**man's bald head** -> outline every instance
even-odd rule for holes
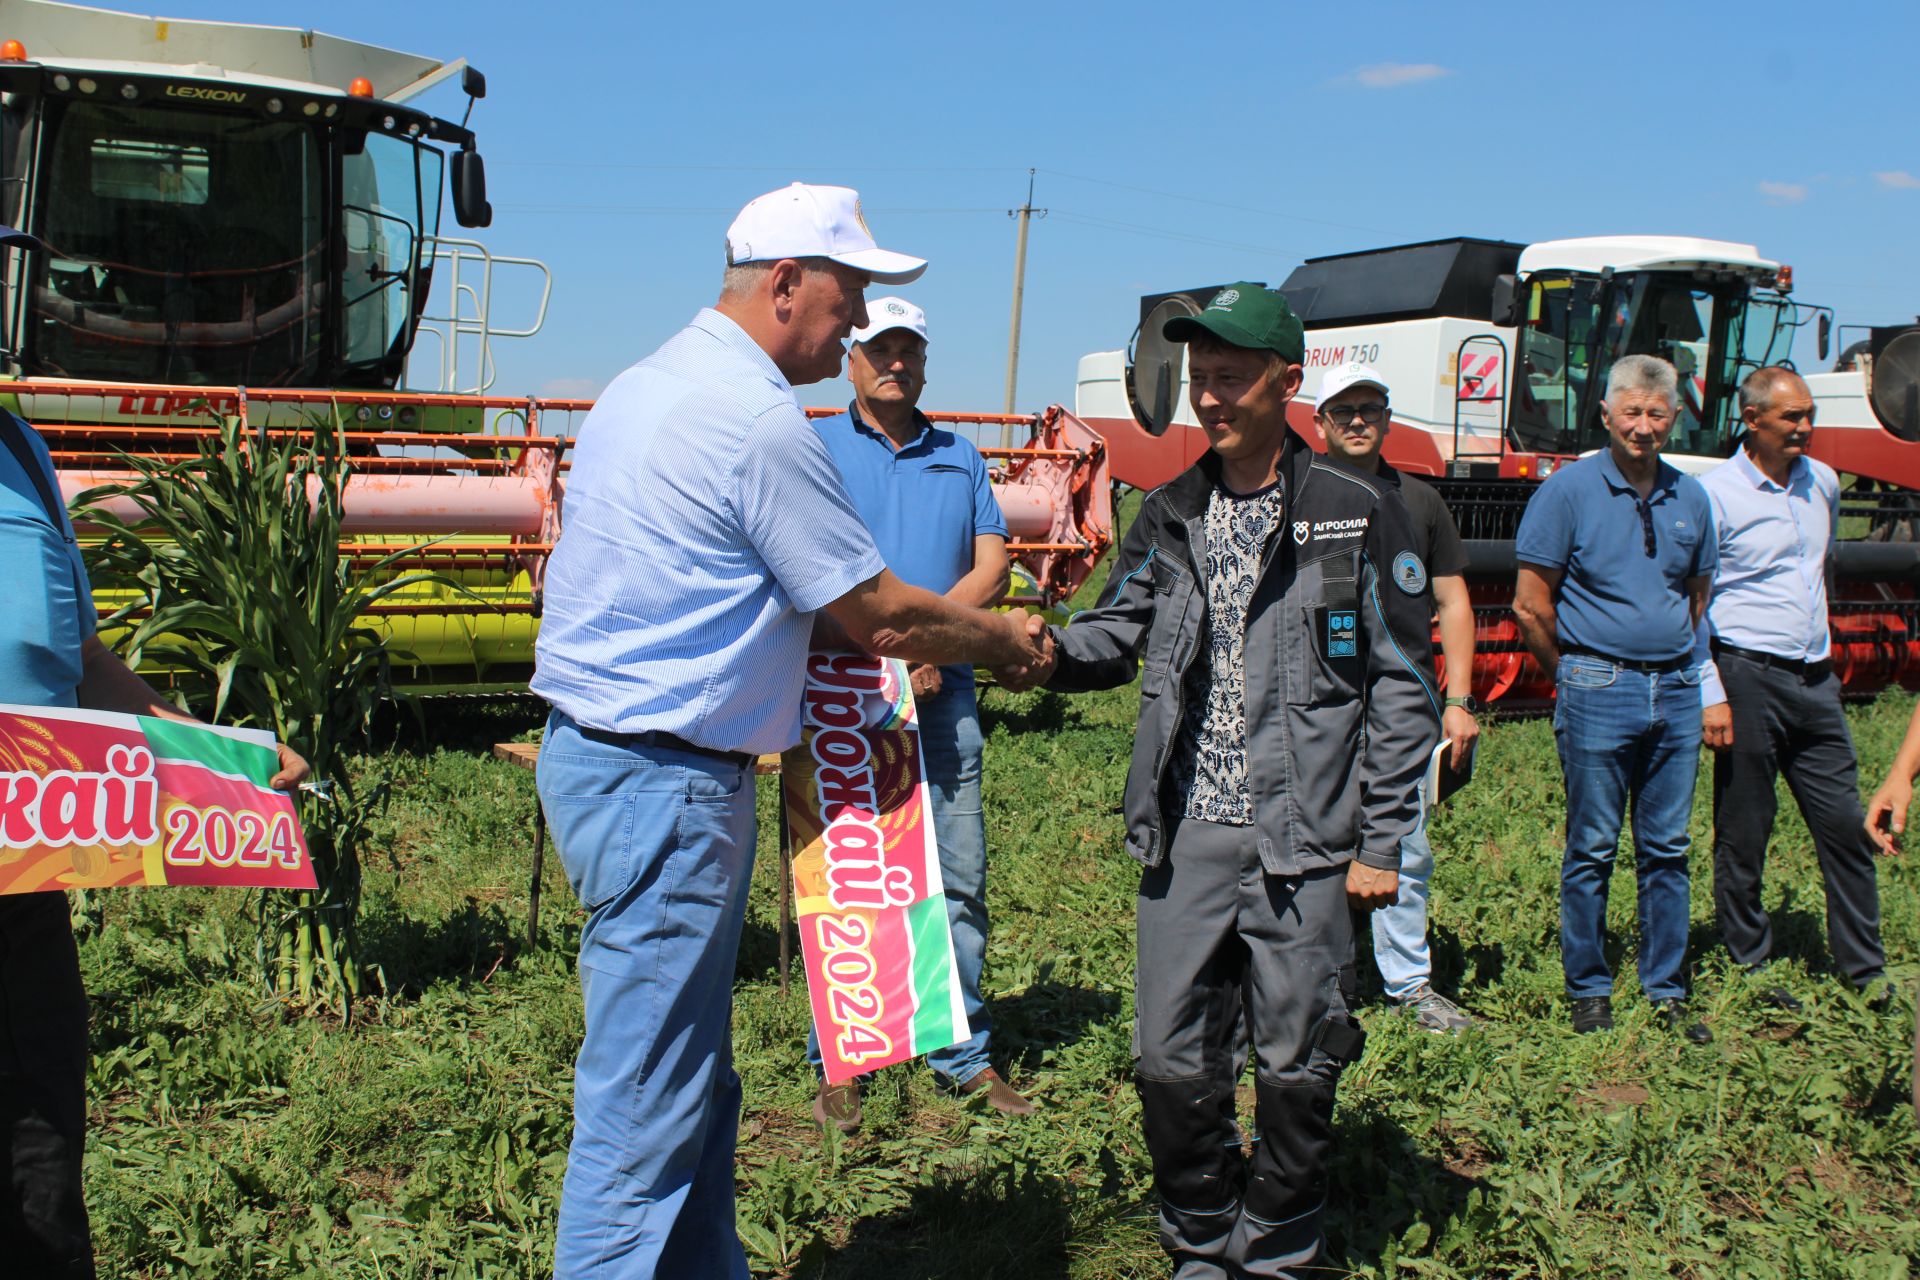
[[[1766,412],[1783,392],[1811,397],[1811,393],[1802,377],[1794,370],[1785,366],[1767,366],[1753,370],[1741,383],[1738,390],[1740,408],[1744,417],[1747,411]]]

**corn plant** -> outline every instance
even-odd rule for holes
[[[203,438],[196,455],[173,463],[125,455],[132,479],[81,494],[82,517],[105,535],[87,554],[96,590],[123,593],[124,603],[101,625],[130,664],[150,663],[166,671],[187,707],[217,723],[268,729],[308,759],[315,780],[301,796],[300,811],[319,887],[316,892],[267,891],[260,894],[260,958],[268,985],[305,1005],[335,1002],[348,1017],[363,980],[353,938],[361,888],[359,850],[369,819],[386,795],[384,780],[357,789],[346,767],[346,753],[366,741],[379,703],[392,697],[392,654],[363,618],[383,598],[425,581],[452,585],[436,573],[395,571],[406,550],[358,567],[340,551],[344,488],[351,468],[337,418],[299,435],[254,436],[235,419],[221,419],[218,434]],[[113,498],[132,502],[139,515],[124,520],[106,505]]]

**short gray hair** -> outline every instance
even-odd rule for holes
[[[754,292],[780,259],[766,259],[727,265],[720,294],[724,298],[741,298]],[[832,270],[832,261],[823,256],[809,256],[795,259],[805,274]]]
[[[1668,399],[1670,406],[1677,408],[1679,401],[1678,373],[1670,362],[1652,355],[1636,354],[1621,357],[1611,367],[1608,373],[1605,398],[1610,405],[1621,392],[1660,393]]]
[[[1743,379],[1738,389],[1740,407],[1743,412],[1750,409],[1760,413],[1770,408],[1775,395],[1789,379],[1804,384],[1804,380],[1796,369],[1783,365],[1758,367]]]
[[[725,270],[721,292],[722,298],[737,299],[749,295],[757,289],[774,264],[769,261],[752,261],[736,264],[729,264]]]

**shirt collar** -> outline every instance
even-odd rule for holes
[[[900,452],[927,443],[932,424],[925,414],[916,408],[913,412],[913,419],[916,429],[915,435],[899,447]],[[849,404],[848,415],[855,428],[877,438],[884,438],[884,433],[877,428],[867,423],[861,414],[857,400]]]
[[[1637,488],[1625,479],[1609,447],[1599,451],[1602,476],[1610,487],[1618,491],[1633,493],[1637,496]],[[1674,489],[1680,474],[1676,468],[1661,459],[1656,459],[1657,465],[1651,493],[1647,496],[1650,502],[1663,491]]]
[[[1742,475],[1756,488],[1778,492],[1791,492],[1808,473],[1807,459],[1803,456],[1795,460],[1789,471],[1788,483],[1781,487],[1757,467],[1744,444],[1737,447],[1734,459]]]
[[[736,322],[716,309],[708,307],[699,311],[690,326],[710,335],[747,360],[764,373],[775,386],[790,395],[794,394],[792,386],[764,349]]]

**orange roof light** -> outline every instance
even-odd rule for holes
[[[7,62],[25,62],[28,57],[23,43],[16,39],[8,39],[0,43],[0,61]]]
[[[1793,268],[1789,265],[1782,265],[1778,270],[1776,280],[1776,287],[1782,293],[1792,292],[1793,284]]]
[[[351,81],[347,91],[350,96],[362,98],[371,98],[373,94],[373,87],[370,80],[365,77],[356,77]]]

